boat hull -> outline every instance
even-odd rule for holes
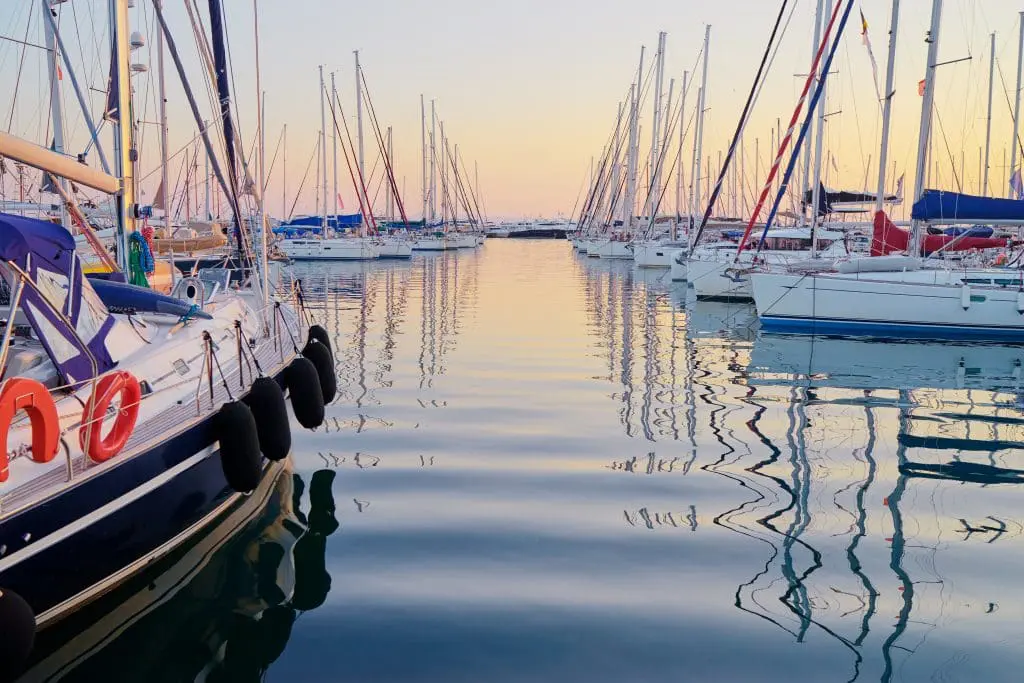
[[[693,287],[698,299],[716,301],[753,301],[753,296],[749,274],[736,269],[730,261],[715,261],[694,259],[689,261],[686,266],[686,278]]]
[[[383,259],[395,260],[400,259],[410,259],[413,251],[411,243],[403,240],[386,240],[378,246],[378,258]]]
[[[281,249],[288,257],[295,261],[338,261],[371,260],[379,258],[379,248],[369,241],[356,238],[350,239],[327,239],[323,240],[311,239],[285,240],[281,242]]]
[[[412,246],[412,251],[445,251],[455,249],[455,245],[450,243],[448,239],[443,237],[423,237],[416,240]]]
[[[34,610],[39,628],[44,628],[103,594],[107,590],[184,542],[239,496],[228,486],[221,463],[212,414],[181,432],[107,470],[38,503],[11,514],[0,523],[0,545],[7,549],[0,561],[0,586],[20,594]]]
[[[815,333],[856,334],[880,337],[959,338],[1024,341],[1024,294],[1016,287],[974,287],[955,281],[961,276],[945,271],[931,274],[925,271],[915,273],[893,274],[891,279],[833,275],[805,276],[785,274],[755,273],[752,278],[754,299],[764,329]],[[1012,271],[1008,271],[1006,281],[1013,280]]]
[[[640,242],[632,244],[633,260],[639,268],[649,268],[666,269],[671,268],[674,255],[679,249],[679,244],[669,244],[658,242]]]
[[[685,282],[688,278],[688,261],[684,250],[680,249],[674,251],[671,258],[670,273],[670,277],[673,282]]]
[[[633,255],[630,243],[610,240],[594,241],[588,248],[588,256],[606,259],[612,259],[633,260]]]

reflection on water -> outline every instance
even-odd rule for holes
[[[265,578],[290,563],[257,559],[251,540],[227,543],[215,592],[185,589],[175,601],[195,611],[190,637],[147,650],[145,677],[159,678],[167,660],[193,652],[210,672],[232,659],[224,619],[258,648],[244,664],[268,681],[1016,681],[1016,654],[1024,641],[1024,604],[1016,581],[1022,558],[1024,485],[1021,347],[862,341],[765,335],[750,306],[696,302],[664,273],[574,256],[566,243],[497,240],[474,252],[432,254],[409,262],[296,267],[314,315],[334,336],[340,387],[324,428],[295,435],[295,502],[308,482],[311,508],[292,502],[288,514],[268,512],[297,550],[304,541],[310,562],[294,552],[294,577],[312,577],[301,591]],[[154,616],[150,621],[177,632],[180,619]],[[267,610],[290,610],[256,632]]]
[[[332,585],[326,568],[327,538],[338,528],[331,486],[336,473],[327,469],[312,473],[307,489],[303,476],[275,466],[266,474],[260,488],[176,552],[42,636],[37,645],[36,662],[22,678],[26,681],[60,680],[69,681],[229,681],[258,680],[284,651],[298,617],[323,605]]]

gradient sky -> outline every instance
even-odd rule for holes
[[[780,4],[775,0],[650,0],[636,4],[590,0],[523,0],[494,3],[454,0],[339,3],[332,0],[259,0],[264,89],[267,93],[267,157],[272,157],[283,125],[288,123],[288,204],[292,202],[320,130],[317,65],[336,72],[343,105],[354,118],[353,49],[358,49],[381,125],[393,125],[397,174],[411,217],[420,215],[420,94],[437,101],[438,113],[469,166],[479,162],[480,185],[489,218],[571,214],[592,155],[598,155],[614,125],[616,106],[633,79],[641,45],[647,45],[649,65],[659,30],[668,31],[667,76],[678,78],[696,62],[706,22],[712,25],[705,151],[714,161],[727,144]],[[984,142],[990,32],[996,28],[997,70],[990,168],[991,193],[1004,193],[1006,172],[1003,160],[1013,131],[1009,111],[1016,71],[1018,3],[1007,0],[945,0],[939,61],[974,58],[939,69],[936,105],[942,128],[936,127],[931,185],[951,188],[963,162],[964,190],[978,191],[978,149]],[[835,60],[828,98],[827,152],[834,156],[825,182],[853,189],[876,184],[880,116],[857,10],[865,12],[880,78],[884,82],[890,0],[860,0]],[[777,119],[787,122],[810,60],[815,0],[795,0],[795,10],[745,138],[747,186],[763,181],[771,130]],[[911,189],[920,112],[916,84],[923,76],[930,1],[902,1],[891,158]],[[106,76],[98,46],[105,44],[106,0],[73,0],[61,7],[61,22],[81,79],[102,90]],[[226,0],[242,135],[251,143],[255,130],[256,97],[250,0]],[[42,52],[27,49],[11,132],[41,142],[48,138],[46,110],[40,95],[46,85]],[[206,112],[211,102],[200,81],[195,47],[181,1],[165,0],[170,21]],[[0,35],[43,41],[38,15],[25,32],[29,10],[38,14],[38,3],[25,1],[0,6]],[[195,131],[175,75],[169,72],[172,151],[189,141]],[[0,40],[0,89],[13,93],[22,47]],[[151,77],[137,76],[136,106],[145,120],[156,119]],[[272,213],[282,213],[282,163],[279,157],[269,182],[268,199]],[[143,126],[143,172],[156,168],[158,147],[154,129]],[[84,130],[69,92],[66,102],[73,146],[84,147]],[[150,3],[138,0],[132,27],[152,36]],[[314,211],[314,168],[297,203],[297,212]],[[356,207],[343,162],[339,162],[345,206]],[[754,180],[753,155],[756,138],[761,154],[760,179]],[[367,165],[372,166],[377,153],[367,128]],[[4,103],[1,123],[6,130],[12,104]],[[137,61],[156,64],[146,47]],[[148,195],[155,190],[154,175],[144,183]],[[98,110],[103,96],[94,93],[91,105]]]

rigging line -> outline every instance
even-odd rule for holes
[[[263,186],[262,190],[265,193],[268,186],[269,186],[271,174],[275,166],[277,157],[281,147],[284,130],[282,127],[282,131],[278,138],[269,168],[265,173],[267,179]]]
[[[365,181],[357,165],[353,169],[353,163],[355,155],[355,150],[344,112],[336,92],[328,99],[330,104],[331,116],[335,134],[338,138],[354,189],[356,193],[363,221],[372,226],[374,232],[377,232],[376,222],[367,192]],[[340,114],[345,131],[345,137],[348,141],[348,148],[346,148],[338,124],[338,114]],[[352,149],[352,158],[351,160],[347,149]],[[323,137],[326,145],[326,132]]]
[[[998,72],[1004,95],[1006,99],[1007,108],[1012,120],[1014,108],[1009,97],[1008,88],[1006,84],[1005,79],[1001,65],[1001,61],[997,60],[996,65]],[[1016,141],[1014,141],[1018,146],[1021,156],[1024,157],[1024,145],[1021,144],[1021,139],[1019,133]]]
[[[949,144],[948,138],[944,129],[939,111],[938,105],[933,105],[936,119],[943,142],[949,157],[954,179],[958,192],[963,192],[962,179],[958,176],[956,168],[956,162]]]
[[[317,136],[317,140],[314,146],[314,150],[310,157],[301,180],[294,200],[285,220],[286,223],[292,219],[298,201],[300,197],[305,183],[308,177],[310,167],[319,152],[320,146],[320,140],[321,136]]]
[[[16,109],[17,97],[19,90],[27,48],[27,42],[23,46],[14,87],[14,94],[12,98],[11,108],[7,128],[7,133],[10,134]],[[34,14],[30,9],[28,13],[28,19],[25,32],[25,41],[27,41]]]
[[[708,200],[707,206],[696,234],[690,243],[697,244],[704,231],[722,189],[722,185],[739,140],[749,120],[751,111],[758,97],[759,89],[758,84],[764,80],[766,67],[768,67],[773,47],[788,5],[788,0],[782,2],[771,33],[738,123],[714,188]]]
[[[359,72],[371,119],[375,132],[382,158],[383,158],[388,180],[403,221],[407,227],[409,223],[401,196],[398,190],[397,183],[394,175],[393,162],[389,157],[376,115],[369,88],[365,78],[365,71],[361,68]]]

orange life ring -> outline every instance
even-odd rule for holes
[[[0,394],[0,482],[6,481],[9,475],[7,442],[9,429],[16,413],[20,410],[25,410],[30,420],[32,431],[32,459],[41,463],[49,462],[55,457],[59,447],[59,419],[56,406],[46,387],[38,381],[26,378],[17,377],[4,381]]]
[[[115,456],[125,445],[132,433],[137,419],[141,394],[141,387],[135,377],[127,371],[116,371],[100,378],[93,395],[86,404],[79,433],[79,441],[82,449],[94,462],[103,462]],[[111,431],[104,439],[102,435],[102,421],[113,399],[117,394],[121,394],[121,405]]]

